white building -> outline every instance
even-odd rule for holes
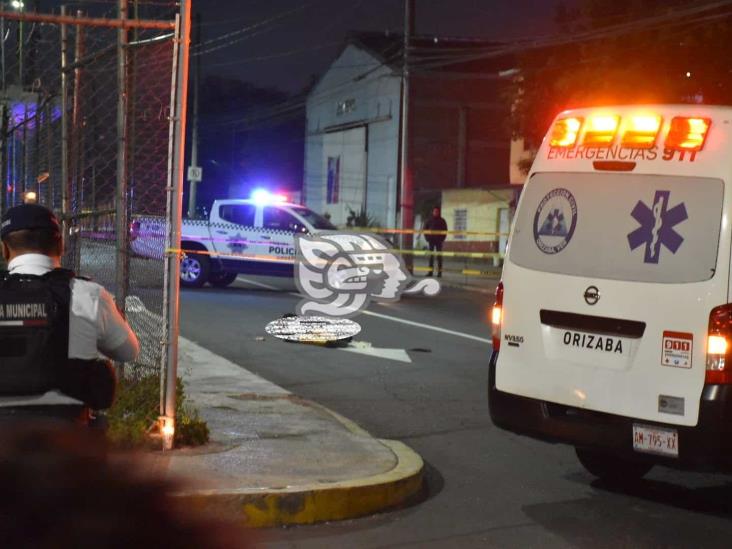
[[[380,53],[355,39],[350,40],[332,65],[311,90],[307,101],[306,114],[307,118],[304,185],[303,192],[305,204],[315,211],[330,215],[332,223],[344,226],[350,211],[367,211],[381,226],[396,227],[396,204],[399,164],[399,141],[401,82],[400,74],[388,64],[389,47],[395,43],[393,38],[384,37],[384,53]]]
[[[303,194],[305,203],[315,211],[329,214],[334,225],[345,225],[350,212],[366,212],[376,224],[385,227],[399,227],[400,139],[402,36],[367,32],[352,35],[334,62],[309,93],[306,108],[307,121]],[[509,180],[510,135],[506,129],[509,108],[502,96],[512,74],[513,58],[505,55],[480,56],[493,49],[500,53],[501,45],[483,40],[418,36],[414,38],[410,87],[410,162],[414,191],[415,218],[437,205],[443,192],[450,189],[494,189],[507,187]],[[434,58],[451,58],[434,69]]]

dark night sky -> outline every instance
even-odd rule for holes
[[[270,24],[231,38],[232,45],[203,55],[203,73],[234,77],[262,86],[272,86],[290,92],[300,91],[308,82],[311,75],[323,73],[339,50],[339,46],[349,30],[389,30],[400,32],[403,24],[403,0],[194,0],[193,6],[202,16],[204,41],[235,31],[300,7],[306,8]],[[557,0],[416,0],[417,8],[416,32],[420,34],[505,40],[554,32],[553,17]],[[221,40],[211,46],[227,43]]]

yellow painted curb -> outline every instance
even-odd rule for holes
[[[268,527],[284,525],[303,524],[354,518],[372,514],[405,504],[417,495],[422,487],[424,465],[421,457],[403,443],[391,440],[379,440],[394,453],[398,464],[388,472],[368,477],[331,483],[322,483],[282,489],[201,490],[177,494],[196,506],[205,507],[212,506],[220,509],[235,510],[242,515],[247,525],[251,527]]]

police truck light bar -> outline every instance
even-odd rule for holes
[[[664,126],[662,116],[644,113],[630,116],[622,120],[620,116],[603,114],[589,116],[586,121],[580,117],[561,118],[556,121],[550,134],[550,146],[558,148],[571,148],[579,144],[585,147],[610,147],[620,134],[620,146],[628,148],[649,149],[655,146]],[[674,117],[669,124],[664,147],[668,149],[688,151],[701,151],[705,143],[711,123],[710,118],[692,117]]]
[[[251,198],[256,204],[261,205],[265,205],[274,203],[278,203],[287,202],[287,196],[283,194],[274,194],[265,189],[256,189],[251,193]]]

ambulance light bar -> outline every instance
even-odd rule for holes
[[[682,150],[693,151],[698,151],[703,148],[709,128],[711,124],[711,120],[707,118],[692,118],[676,117],[672,119],[670,129],[666,141],[666,147]]]
[[[550,145],[553,147],[573,147],[576,143],[583,120],[582,118],[566,118],[557,120],[555,123],[550,140]]]
[[[617,132],[620,118],[617,116],[594,116],[589,118],[583,141],[584,145],[590,147],[607,147],[611,145]]]
[[[638,115],[631,117],[625,121],[623,130],[621,143],[623,147],[634,148],[651,148],[655,145],[657,136],[660,129],[662,120],[660,116],[650,115]]]
[[[655,146],[663,127],[661,116],[650,114],[633,115],[621,121],[620,117],[615,115],[600,114],[590,116],[586,120],[580,117],[559,118],[555,123],[550,134],[550,147],[571,148],[581,143],[584,147],[610,147],[620,134],[620,146],[630,148],[651,148]],[[669,125],[664,145],[668,149],[690,151],[700,151],[704,146],[711,123],[711,119],[698,117],[673,117]]]

